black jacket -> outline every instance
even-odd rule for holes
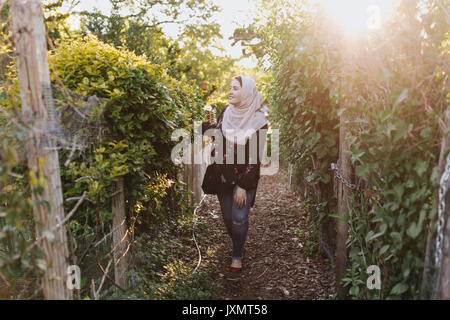
[[[230,144],[223,135],[223,156],[224,154],[223,164],[216,164],[217,170],[213,171],[208,167],[205,173],[202,187],[209,183],[216,184],[215,189],[219,192],[231,192],[236,184],[246,190],[257,188],[260,176],[260,167],[265,141],[266,135],[262,135],[264,142],[262,145],[262,149],[259,148],[259,135],[260,129],[268,129],[267,123],[255,132],[256,137],[252,136],[257,140],[257,155],[256,164],[249,164],[249,139],[246,143],[245,148],[245,163],[241,164],[237,164],[237,149],[235,143],[234,152],[234,164],[226,164],[226,159],[229,155],[226,154],[226,147],[227,143]],[[216,128],[222,130],[222,121],[224,112],[228,106],[226,106],[219,116],[216,123],[202,122],[202,133],[203,135],[207,129]],[[213,141],[213,147],[210,155],[213,156],[217,146]],[[256,195],[251,205],[252,207],[255,201]]]

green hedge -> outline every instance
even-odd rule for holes
[[[193,121],[203,118],[203,103],[200,92],[188,84],[170,78],[161,67],[148,63],[145,58],[124,50],[119,50],[98,40],[93,35],[83,39],[73,40],[58,44],[57,49],[49,56],[49,62],[55,87],[58,88],[59,79],[71,91],[86,97],[95,95],[102,101],[102,105],[91,118],[96,119],[100,116],[101,135],[88,147],[89,163],[78,157],[77,161],[73,161],[68,168],[63,170],[64,180],[70,184],[77,178],[85,176],[96,177],[92,179],[85,179],[66,188],[66,197],[78,194],[89,184],[89,198],[96,199],[100,191],[104,193],[118,176],[125,176],[127,185],[127,199],[130,208],[138,207],[154,208],[154,202],[163,196],[163,186],[170,179],[174,180],[179,169],[171,162],[171,151],[176,142],[171,140],[172,131],[177,128],[191,128]],[[67,98],[61,90],[56,96],[64,107]],[[63,157],[69,153],[65,150]]]
[[[435,6],[422,15],[422,23],[412,18],[416,13],[415,1],[402,1],[395,11],[393,20],[387,20],[380,36],[373,34],[354,45],[345,42],[338,28],[330,24],[324,16],[310,12],[286,9],[282,19],[275,9],[258,31],[263,46],[269,57],[273,79],[269,88],[270,99],[281,133],[282,155],[296,167],[300,183],[314,189],[316,185],[322,193],[322,202],[312,193],[313,204],[308,202],[313,223],[325,215],[336,217],[337,208],[332,189],[330,163],[338,161],[338,141],[339,105],[344,106],[351,116],[346,124],[349,135],[351,161],[355,169],[355,182],[361,187],[357,192],[353,192],[349,215],[346,221],[349,228],[347,273],[343,281],[350,297],[368,299],[419,298],[425,254],[427,226],[436,213],[432,206],[439,149],[443,134],[438,123],[448,105],[448,74],[444,71],[449,55],[449,32],[441,27],[445,16],[442,10]],[[381,290],[370,290],[366,288],[367,267],[374,264],[381,268]],[[418,32],[422,27],[427,36],[424,40]],[[396,37],[383,37],[383,31]]]
[[[150,64],[145,58],[123,49],[118,49],[103,43],[92,36],[59,43],[56,49],[48,56],[56,102],[63,121],[63,131],[78,133],[86,148],[76,152],[68,166],[62,166],[61,171],[63,183],[64,198],[80,196],[87,189],[90,201],[84,204],[71,220],[71,232],[79,242],[76,254],[79,258],[97,232],[99,224],[110,226],[112,221],[111,198],[113,182],[124,176],[127,216],[130,224],[137,222],[138,231],[157,234],[158,226],[169,218],[175,218],[192,211],[186,201],[186,193],[177,178],[180,168],[171,161],[171,149],[179,142],[170,140],[173,130],[180,128],[192,130],[193,121],[199,121],[204,115],[202,95],[192,84],[180,82],[168,76],[162,67]],[[74,96],[80,112],[89,113],[86,121],[77,127],[78,117],[69,102]],[[100,103],[90,108],[88,103],[79,101],[81,97],[93,97],[99,98]],[[101,247],[99,257],[105,258],[111,244],[109,240]],[[71,149],[64,149],[60,156],[62,164],[68,159]],[[81,268],[92,270],[92,261],[85,261]],[[139,249],[132,246],[132,251],[139,255]],[[103,233],[109,232],[107,226]]]

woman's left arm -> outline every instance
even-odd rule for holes
[[[259,148],[260,144],[259,138],[260,140],[259,131],[262,129],[268,129],[267,123],[266,125],[256,131],[257,139],[257,159],[256,164],[252,164],[248,163],[239,165],[237,166],[241,166],[241,172],[244,171],[241,176],[237,182],[238,186],[246,190],[251,190],[249,189],[255,188],[260,175],[260,168],[262,153],[266,140],[266,135],[263,135],[264,142],[261,147],[262,149]],[[246,159],[250,159],[249,158],[246,154]],[[247,147],[246,148],[248,151]]]

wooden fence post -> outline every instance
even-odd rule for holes
[[[182,171],[179,177],[185,184],[185,190],[193,192],[192,193],[189,198],[189,203],[193,205],[200,202],[203,192],[201,186],[205,171],[207,166],[205,163],[197,164],[194,162],[195,158],[195,152],[200,150],[197,150],[194,146],[195,142],[194,140],[194,144],[190,144],[188,149],[188,153],[191,160],[191,164],[184,164]],[[212,123],[216,122],[216,108],[214,104],[208,113],[205,118],[205,121]],[[210,142],[202,138],[201,144],[201,148],[205,153],[205,147]]]
[[[194,199],[194,165],[193,161],[194,157],[194,149],[192,144],[191,143],[189,147],[189,151],[190,163],[186,166],[187,168],[187,185],[188,189],[191,193],[189,198],[189,202],[192,206]]]
[[[187,184],[187,189],[193,193],[190,199],[191,204],[198,204],[201,200],[202,194],[203,196],[203,191],[201,187],[204,174],[206,170],[207,165],[203,162],[203,158],[201,159],[201,163],[196,164],[194,161],[195,159],[195,153],[198,152],[202,157],[204,152],[206,152],[205,149],[209,142],[202,137],[202,140],[196,142],[200,145],[195,146],[196,141],[194,141],[194,144],[191,144],[188,151],[191,159],[191,164],[185,164],[184,169],[185,174],[184,176],[184,180]],[[210,111],[207,117],[208,122],[212,123],[214,120],[214,114]]]
[[[55,122],[53,110],[53,99],[51,90],[47,57],[47,44],[40,0],[15,0],[10,2],[12,18],[12,27],[21,95],[23,120],[31,126],[25,142],[30,173],[45,178],[42,195],[33,189],[32,196],[35,205],[33,213],[36,224],[36,234],[43,252],[47,267],[42,280],[44,299],[72,299],[72,293],[66,284],[68,262],[68,251],[65,224],[57,225],[65,218],[63,202],[58,154],[52,130],[55,126]],[[55,240],[51,241],[45,234],[45,230],[53,230]],[[49,208],[43,202],[48,200]]]
[[[194,143],[192,146],[192,155],[191,153],[192,165],[193,177],[192,181],[193,185],[193,200],[196,205],[200,202],[202,194],[201,184],[202,176],[201,178],[202,170],[202,164],[200,163],[195,163],[195,159],[196,155],[197,157],[201,155],[201,151],[203,147],[203,139],[202,139],[198,141],[194,138]],[[201,130],[200,133],[201,135]]]
[[[444,215],[446,215],[445,222],[443,228],[442,256],[441,264],[438,268],[438,272],[435,285],[436,289],[433,299],[441,299],[450,300],[450,218],[449,220],[450,205],[449,196],[444,198],[445,203],[445,210]],[[447,152],[450,148],[450,136],[448,136],[443,138],[441,146],[439,161],[439,171],[438,180],[444,172],[446,164],[446,156]],[[446,129],[450,128],[450,109],[445,112],[445,127]],[[429,268],[431,256],[428,250],[431,245],[427,242],[427,253],[425,266]],[[439,200],[438,189],[435,194],[433,206],[438,210],[439,206]],[[422,292],[426,291],[424,281],[426,282],[428,277],[424,270],[424,278],[422,282]],[[433,234],[432,228],[429,228],[429,236],[426,241],[434,239],[429,237]],[[436,218],[437,216],[437,211],[436,212]]]
[[[344,299],[346,296],[346,289],[341,285],[341,281],[345,274],[346,270],[347,258],[346,241],[348,237],[348,228],[346,220],[349,209],[347,206],[347,202],[350,198],[350,190],[339,180],[338,189],[338,215],[340,218],[337,222],[336,247],[335,283],[337,293],[339,299]],[[352,168],[350,159],[350,155],[346,152],[350,147],[346,138],[348,135],[347,129],[345,125],[349,118],[345,109],[349,102],[348,97],[350,91],[344,89],[345,98],[341,103],[340,108],[342,108],[340,118],[339,141],[339,154],[338,171],[343,178],[350,183],[352,178]],[[350,86],[347,82],[340,88],[346,88]]]
[[[443,232],[444,234],[442,246],[442,260],[441,265],[439,270],[437,292],[437,299],[450,300],[450,220],[448,216],[450,205],[449,197],[447,196],[445,200],[445,205],[447,218],[445,223]]]
[[[202,168],[202,164],[194,164],[194,200],[197,204],[200,202],[202,194],[201,184],[202,180],[202,175],[203,171]]]
[[[126,289],[128,285],[126,274],[128,270],[128,253],[130,244],[128,238],[128,230],[126,220],[124,189],[124,180],[122,176],[114,185],[114,189],[112,199],[113,225],[112,224],[113,236],[113,251],[114,263],[115,283],[122,288]]]

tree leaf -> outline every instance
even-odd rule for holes
[[[400,295],[407,291],[408,289],[408,285],[404,283],[397,283],[392,289],[390,293],[391,294]]]

